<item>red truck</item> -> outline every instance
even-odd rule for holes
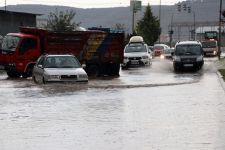
[[[0,64],[6,71],[9,77],[19,77],[21,76],[25,78],[32,76],[32,71],[37,59],[43,54],[72,54],[77,57],[81,64],[85,64],[85,69],[88,75],[104,75],[115,76],[119,75],[120,65],[123,61],[124,37],[124,33],[114,33],[106,32],[98,30],[78,31],[63,33],[49,31],[42,29],[22,27],[20,29],[20,33],[11,33],[7,34],[3,40],[0,52]]]

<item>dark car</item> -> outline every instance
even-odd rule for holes
[[[204,63],[204,54],[201,43],[197,41],[182,41],[184,42],[179,42],[176,44],[173,58],[173,62],[174,70],[177,71],[183,68],[187,67],[191,67],[195,69],[201,69]]]

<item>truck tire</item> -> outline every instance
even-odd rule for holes
[[[112,71],[112,75],[115,76],[119,76],[120,66],[120,64],[113,64],[111,65]]]
[[[21,75],[17,72],[15,71],[9,70],[8,69],[7,74],[10,78],[19,78],[20,76]]]
[[[88,68],[86,69],[88,76],[97,77],[99,76],[99,67],[96,65],[91,65],[86,67]]]

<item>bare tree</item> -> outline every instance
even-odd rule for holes
[[[76,28],[82,23],[77,23],[73,21],[75,19],[76,13],[75,11],[71,10],[63,11],[59,11],[56,9],[54,13],[52,11],[48,16],[47,25],[44,27],[49,30],[62,32],[67,31],[71,31],[76,30]]]

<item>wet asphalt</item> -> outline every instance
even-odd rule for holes
[[[187,70],[184,72],[174,73],[171,60],[162,60],[156,57],[153,61],[151,66],[138,68],[132,68],[128,70],[122,70],[119,78],[112,78],[104,77],[96,79],[90,79],[89,84],[75,84],[55,83],[44,85],[35,85],[31,79],[10,79],[4,74],[0,74],[0,149],[3,150],[101,150],[225,150],[225,93],[220,84],[214,65],[215,58],[206,58],[204,67],[198,72]]]

